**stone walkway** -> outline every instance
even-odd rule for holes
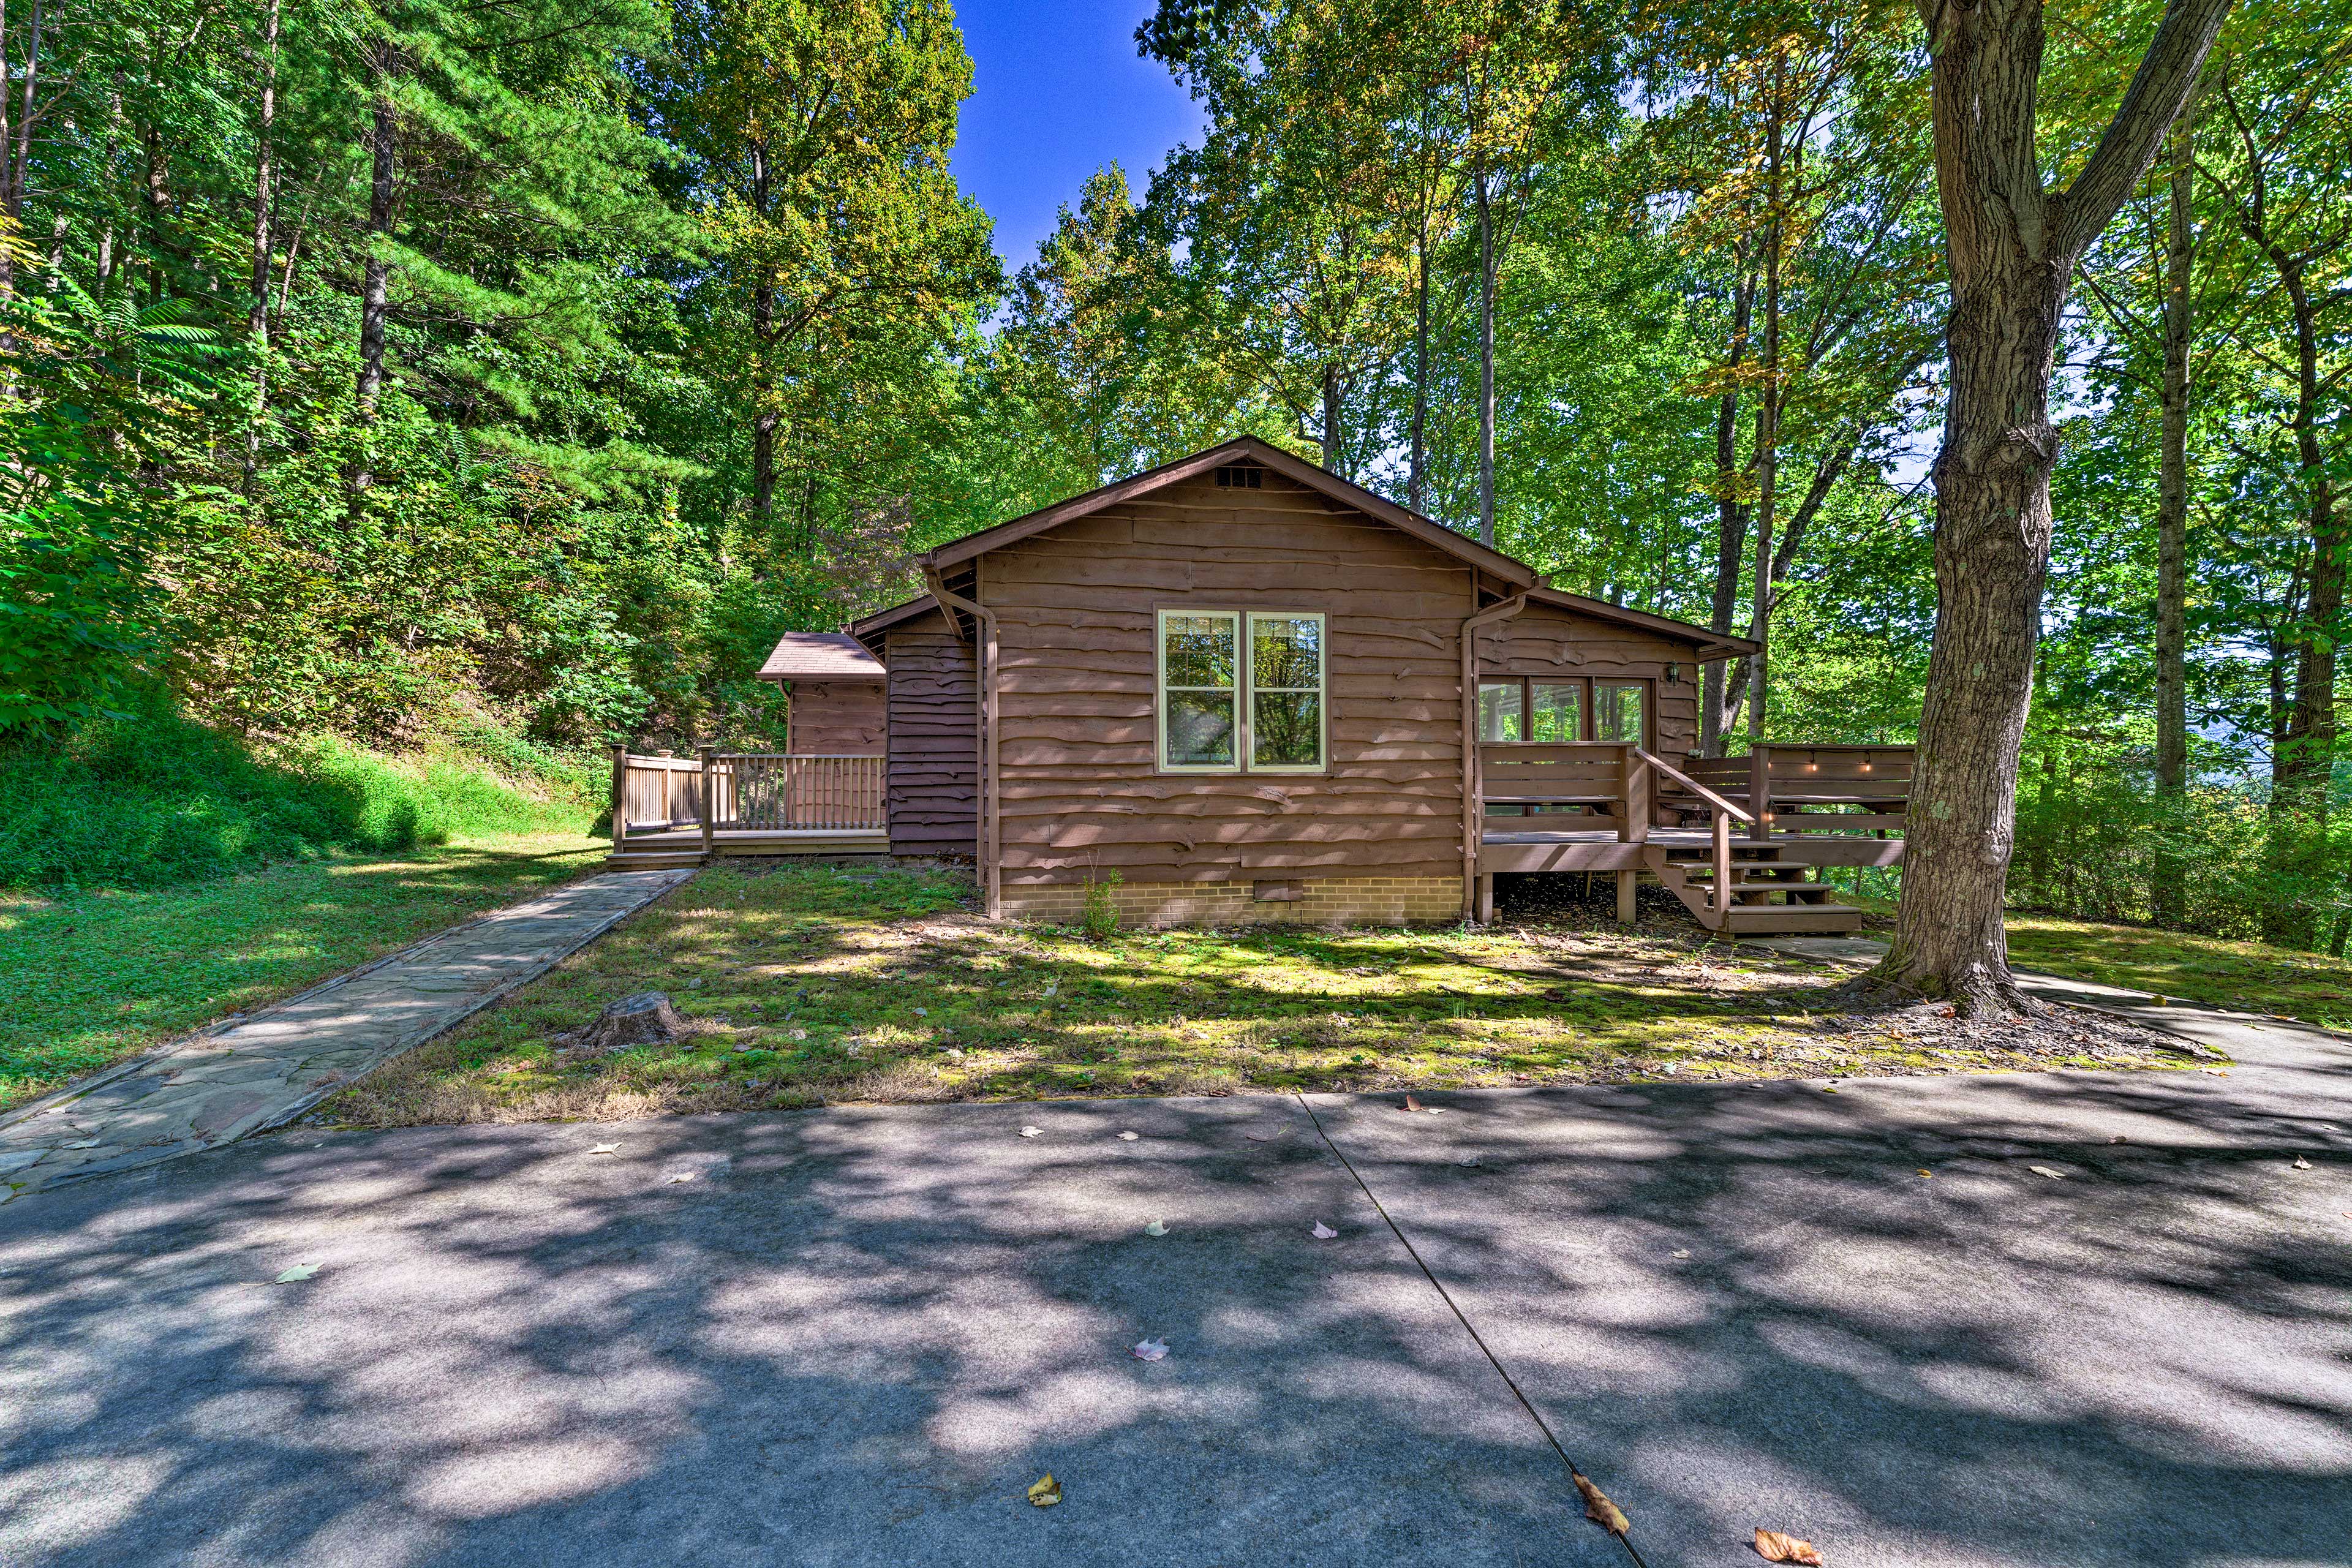
[[[382,1062],[445,1032],[539,975],[696,872],[684,868],[606,873],[579,879],[527,901],[478,916],[434,937],[250,1014],[232,1016],[192,1036],[125,1061],[0,1119],[0,1204],[51,1185],[171,1159],[284,1123]]]

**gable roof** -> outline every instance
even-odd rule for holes
[[[873,613],[851,622],[848,627],[848,635],[870,650],[874,646],[872,640],[894,626],[929,613],[940,611],[940,607],[931,595],[926,593],[900,604]]]
[[[882,680],[885,668],[857,639],[845,633],[789,632],[783,635],[757,674],[757,679],[780,682],[789,680]]]
[[[1529,604],[1547,605],[1695,645],[1703,659],[1716,657],[1749,655],[1757,651],[1759,645],[1751,640],[1692,624],[1614,605],[1611,602],[1540,586],[1528,592]]]
[[[983,553],[1245,458],[1351,508],[1381,520],[1515,586],[1532,587],[1542,580],[1528,565],[1432,520],[1393,503],[1252,436],[1243,436],[1205,450],[1115,482],[940,546],[917,559],[922,567],[940,572]]]

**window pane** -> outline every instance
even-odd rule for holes
[[[1231,765],[1234,760],[1234,700],[1230,693],[1171,690],[1166,694],[1164,714],[1167,763],[1171,766]]]
[[[1322,666],[1322,624],[1317,617],[1264,616],[1254,615],[1250,618],[1252,639],[1252,681],[1256,688],[1314,690],[1320,689]]]
[[[1171,615],[1165,618],[1165,684],[1170,687],[1231,687],[1235,679],[1236,617],[1219,615]]]
[[[1517,742],[1523,739],[1522,725],[1523,689],[1519,681],[1482,683],[1479,691],[1479,738],[1487,742]]]
[[[1256,765],[1313,767],[1321,765],[1321,698],[1316,694],[1258,691],[1254,700],[1253,763]]]
[[[1535,682],[1532,686],[1533,710],[1530,739],[1539,742],[1565,743],[1580,742],[1583,738],[1581,688],[1578,683]]]
[[[1643,744],[1645,738],[1643,710],[1644,689],[1641,685],[1594,682],[1595,735],[1599,741]]]

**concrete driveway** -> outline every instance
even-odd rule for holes
[[[1581,1519],[1558,1460],[1315,1124],[1318,1118],[1582,1466],[1626,1508],[1649,1565],[1751,1563],[1757,1525],[1811,1537],[1837,1566],[2284,1565],[2352,1563],[2352,1046],[2309,1031],[2200,1024],[2242,1056],[2227,1078],[2194,1073],[1848,1081],[1834,1096],[1803,1084],[1431,1095],[1444,1114],[1405,1115],[1388,1098],[1244,1099],[860,1110],[590,1126],[473,1127],[273,1138],[42,1194],[0,1210],[0,1564],[1622,1564],[1631,1559]],[[1037,1510],[1021,1494],[1051,1469],[1068,1500]]]

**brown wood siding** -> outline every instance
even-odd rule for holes
[[[1433,547],[1269,471],[1261,489],[1224,489],[1204,475],[995,551],[982,561],[980,596],[1000,625],[1003,879],[1007,885],[1083,880],[1091,869],[1118,869],[1129,882],[1381,876],[1458,877],[1461,873],[1460,624],[1472,610],[1469,568]],[[1156,770],[1154,610],[1187,607],[1318,611],[1328,616],[1326,679],[1328,773],[1160,775]]]
[[[887,629],[885,643],[888,700],[887,746],[888,766],[887,815],[892,853],[906,855],[973,855],[978,795],[976,656],[972,647],[954,637],[943,615],[935,611]]]
[[[1538,678],[1650,679],[1657,699],[1653,741],[1658,754],[1675,761],[1697,746],[1698,667],[1692,647],[1659,635],[1603,621],[1560,607],[1530,603],[1519,615],[1486,631],[1479,640],[1479,669],[1482,676],[1519,675]],[[1678,679],[1667,680],[1669,666],[1675,667]]]
[[[786,751],[802,754],[841,755],[882,755],[887,728],[885,687],[881,682],[826,682],[801,680],[791,683]]]

